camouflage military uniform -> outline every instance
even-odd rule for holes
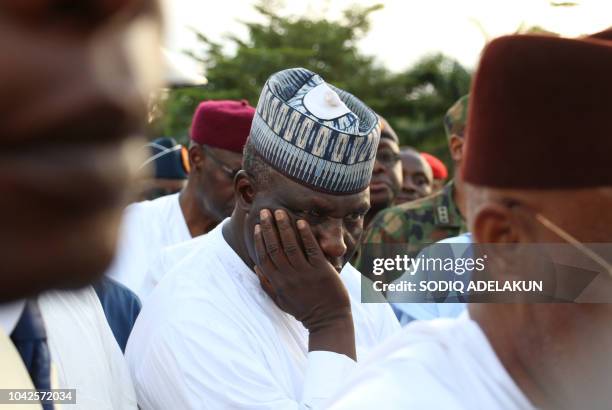
[[[449,237],[457,236],[467,231],[464,220],[459,211],[453,199],[454,186],[452,180],[441,190],[427,197],[381,211],[374,219],[362,238],[361,246],[354,261],[355,267],[360,270],[362,274],[371,279],[381,280],[390,283],[404,272],[388,272],[384,276],[375,278],[372,272],[374,258],[395,258],[396,255],[414,257],[426,246]],[[468,110],[468,95],[460,98],[447,112],[444,118],[444,126],[449,141],[454,134],[463,138]]]
[[[393,258],[398,254],[414,257],[426,246],[449,237],[457,236],[467,231],[464,219],[460,213],[453,199],[453,185],[452,180],[440,191],[430,196],[383,210],[377,215],[364,235],[360,251],[354,265],[366,276],[372,278],[371,266],[373,258]],[[385,277],[385,281],[390,283],[395,277]]]

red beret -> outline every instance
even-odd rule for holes
[[[448,177],[448,171],[446,166],[441,160],[434,156],[428,153],[422,152],[421,155],[427,162],[430,166],[432,170],[434,179],[443,180]]]
[[[254,107],[250,106],[246,100],[239,101],[227,100],[221,100],[215,101],[211,100],[200,103],[195,112],[192,122],[190,134],[191,139],[196,143],[239,153],[241,153],[250,131],[255,111]]]
[[[462,172],[465,181],[476,185],[505,188],[549,189],[590,187],[612,185],[612,46],[610,30],[591,37],[572,39],[532,35],[518,35],[502,37],[491,42],[485,49],[475,76],[470,97],[465,153]]]

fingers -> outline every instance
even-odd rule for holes
[[[286,270],[290,265],[283,251],[282,250],[280,241],[275,224],[273,220],[271,212],[266,209],[260,210],[260,219],[261,231],[263,236],[266,254],[276,267],[281,272]]]
[[[261,227],[258,223],[254,228],[254,241],[257,260],[256,262],[258,266],[266,270],[275,269],[275,267],[272,262],[268,256],[266,249],[262,232]]]
[[[296,224],[304,247],[304,251],[309,262],[314,266],[320,266],[324,265],[327,261],[320,248],[318,243],[307,222],[303,220],[298,220]]]
[[[285,210],[276,210],[274,213],[280,237],[283,250],[289,263],[293,266],[298,266],[307,262],[305,257],[298,243],[295,232],[288,215]]]

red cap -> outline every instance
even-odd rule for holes
[[[432,169],[433,173],[433,179],[443,180],[448,177],[448,172],[447,168],[441,160],[434,156],[428,153],[422,152],[421,155],[428,163]]]
[[[239,101],[229,100],[211,100],[200,103],[194,115],[190,132],[190,136],[193,141],[197,143],[234,152],[241,153],[245,144],[251,128],[251,124],[254,116],[255,110],[246,100]]]
[[[612,140],[610,132],[610,121],[612,110],[612,41],[612,31],[605,31],[592,37],[573,39],[542,36],[520,35],[501,37],[491,42],[485,49],[472,85],[462,173],[465,181],[477,185],[499,188],[530,189],[568,189],[612,185]]]

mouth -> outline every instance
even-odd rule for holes
[[[372,181],[370,185],[370,191],[373,192],[380,192],[385,191],[391,189],[390,187],[390,183],[386,181],[380,180],[375,180],[377,181]]]
[[[398,199],[403,200],[412,201],[420,198],[419,197],[417,194],[400,194],[399,196],[398,194]]]

